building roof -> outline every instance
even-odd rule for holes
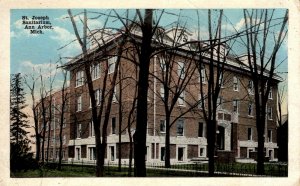
[[[100,52],[99,43],[104,49],[104,47],[116,45],[115,41],[121,38],[123,29],[116,33],[114,33],[110,30],[101,30],[101,33],[97,33],[100,31],[93,31],[91,35],[87,38],[92,39],[91,43],[93,43],[87,51],[88,55],[98,51]],[[200,47],[204,47],[208,45],[208,43],[203,41],[198,41],[192,38],[192,34],[188,30],[184,31],[180,28],[173,28],[166,30],[159,27],[158,32],[161,31],[166,32],[163,36],[163,44],[168,46],[172,46],[174,42],[173,38],[170,36],[176,32],[180,32],[180,34],[186,34],[190,43],[189,45],[184,45],[180,46],[180,50],[183,51],[191,50],[193,44],[200,42]],[[233,67],[246,71],[250,72],[249,64],[247,59],[247,55],[241,55],[239,56],[231,54],[226,55],[226,64]],[[83,54],[79,54],[73,59],[66,63],[66,64],[62,66],[70,71],[71,67],[83,58]],[[141,38],[143,34],[139,28],[135,27],[131,32],[134,37]],[[273,78],[275,80],[280,81],[284,80],[280,76],[274,73]],[[180,45],[183,44],[183,37],[177,41],[176,39],[176,44]],[[225,42],[221,44],[224,49],[224,53],[226,53],[227,46]],[[270,71],[266,67],[264,70],[264,75],[267,76]],[[154,42],[157,42],[158,36],[154,37]],[[203,56],[209,59],[209,54]],[[259,70],[261,69],[259,65],[257,65]],[[176,30],[172,32],[172,29],[176,29]],[[101,38],[97,38],[98,35]],[[96,39],[98,41],[92,41]]]

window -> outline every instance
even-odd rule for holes
[[[217,107],[218,109],[222,109],[223,98],[222,97],[218,97],[217,100]]]
[[[205,83],[206,81],[206,71],[204,66],[201,66],[200,76],[199,77],[199,82],[201,80],[202,83]]]
[[[165,159],[165,147],[161,147],[160,157],[161,161],[164,161]]]
[[[81,138],[82,129],[82,125],[80,124],[78,124],[77,127],[77,138]]]
[[[160,59],[160,67],[163,72],[167,71],[166,70],[166,66],[165,59],[161,58]]]
[[[165,133],[166,131],[166,121],[164,120],[160,120],[160,131],[161,133]]]
[[[77,112],[82,110],[82,98],[83,97],[79,96],[77,98]]]
[[[113,102],[117,102],[116,89],[116,88],[115,86],[113,92],[114,90],[113,95],[112,103]]]
[[[233,78],[233,90],[235,91],[239,91],[239,82],[237,77],[235,75]]]
[[[179,119],[177,122],[177,136],[183,136],[184,134],[184,120],[183,119]]]
[[[224,79],[223,74],[224,73],[220,72],[219,77],[219,85],[222,89],[224,86]]]
[[[184,63],[182,62],[178,62],[178,74],[179,78],[183,79],[185,76],[185,70]]]
[[[268,97],[269,99],[273,99],[272,87],[270,87],[270,91]]]
[[[92,136],[90,137],[95,136],[94,125],[92,120],[89,124],[89,135]]]
[[[65,117],[64,119],[63,117],[63,128],[67,127],[66,126],[66,122],[67,122]]]
[[[98,79],[100,76],[100,64],[98,63],[96,64],[92,64],[90,68],[90,69],[92,80]]]
[[[268,130],[268,135],[267,142],[272,142],[272,130]]]
[[[96,101],[96,105],[100,105],[101,101],[101,91],[102,90],[98,89],[94,91],[95,101]],[[92,106],[91,101],[91,97],[90,100],[90,109]]]
[[[248,87],[248,93],[250,94],[254,94],[254,85],[252,80],[249,80]]]
[[[272,107],[268,106],[270,107],[267,106],[267,116],[269,120],[272,120]]]
[[[253,116],[253,104],[251,100],[248,105],[248,116]]]
[[[198,137],[204,137],[204,123],[203,122],[199,122],[198,125]]]
[[[205,155],[205,149],[202,147],[200,147],[199,154],[200,157],[204,157]]]
[[[109,58],[108,61],[108,74],[109,74],[113,73],[115,69],[115,66],[117,58],[115,55],[115,57]]]
[[[199,94],[199,104],[198,105],[199,109],[202,109],[202,107],[203,109],[202,104],[204,104],[204,109],[205,107],[205,95],[204,98],[200,95],[202,94]]]
[[[111,157],[111,161],[114,161],[115,159],[115,153],[114,146],[111,146],[110,149]]]
[[[163,85],[160,89],[160,91],[161,99],[164,100],[165,93]]]
[[[239,101],[237,100],[233,100],[233,112],[238,113],[238,109]]]
[[[83,85],[84,81],[84,71],[78,71],[76,74],[76,87]]]
[[[184,106],[185,104],[185,100],[184,102],[185,98],[185,91],[182,91],[179,96],[178,101],[178,105],[180,106]]]
[[[66,135],[64,135],[63,138],[63,145],[67,144],[66,143]]]
[[[179,147],[178,150],[178,161],[183,161],[184,159],[184,147]]]
[[[96,160],[96,148],[94,147],[90,147],[88,148],[89,150],[89,160]]]
[[[80,148],[76,148],[77,161],[78,160],[80,160]]]
[[[111,119],[112,125],[112,134],[116,134],[116,117],[112,117],[112,121]]]
[[[248,128],[248,140],[252,141],[252,128]]]

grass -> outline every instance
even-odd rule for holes
[[[63,165],[62,170],[58,170],[55,164],[49,164],[48,166],[44,166],[39,169],[33,170],[22,171],[11,173],[11,177],[20,178],[50,177],[95,177],[95,166],[79,165]],[[179,165],[172,165],[171,169],[167,170],[160,166],[147,167],[147,177],[198,177],[202,176],[206,178],[208,169],[208,164],[181,164]],[[216,174],[216,176],[220,176],[224,177],[229,176],[247,176],[246,174],[255,176],[256,170],[256,164],[231,163],[233,164],[218,164],[216,167],[216,172],[238,173],[237,175],[227,174]],[[271,164],[265,164],[265,172],[266,176],[288,176],[283,173],[287,173],[287,166],[283,166]],[[117,166],[105,166],[105,177],[128,177],[128,167],[122,167],[122,171],[120,173]]]

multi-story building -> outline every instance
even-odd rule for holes
[[[51,96],[47,96],[44,100],[44,110],[46,117],[45,122],[46,120],[46,128],[44,128],[43,112],[43,108],[41,104],[42,100],[40,100],[39,105],[39,124],[41,131],[41,135],[43,135],[45,129],[44,146],[44,156],[46,161],[48,154],[48,160],[53,161],[58,161],[59,157],[60,141],[62,140],[62,160],[68,160],[68,143],[70,136],[70,128],[69,123],[70,119],[69,104],[70,98],[69,87],[64,90],[65,97],[62,96],[63,91],[57,91],[51,94]],[[60,140],[61,117],[63,114],[62,136]],[[64,101],[64,109],[63,111],[62,106]],[[50,108],[51,110],[51,118],[50,115]],[[49,139],[49,145],[47,144]],[[41,143],[42,146],[42,140]]]
[[[257,134],[255,120],[254,88],[247,65],[246,57],[242,56],[227,56],[224,69],[221,92],[218,100],[217,129],[217,156],[221,159],[228,159],[247,162],[255,160],[255,151],[257,151]],[[130,50],[122,54],[118,76],[118,84],[112,88],[110,83],[115,69],[117,44],[122,35],[116,35],[108,39],[99,49],[95,42],[88,51],[88,56],[94,56],[94,60],[91,66],[91,72],[97,104],[100,108],[102,94],[107,95],[109,89],[114,91],[108,129],[106,161],[117,162],[119,157],[118,148],[121,145],[121,157],[123,162],[128,160],[130,143],[129,134],[133,135],[135,127],[134,121],[128,131],[128,118],[135,96],[137,73],[137,67],[132,61],[128,60],[128,56],[134,56],[134,52]],[[208,72],[208,58],[204,59],[203,68],[199,71],[191,69],[196,68],[193,57],[185,54],[183,48],[172,61],[172,81],[171,85],[175,87],[187,76],[192,77],[181,93],[171,114],[170,143],[170,149],[171,163],[186,162],[199,159],[206,159],[207,152],[206,124],[203,118],[202,108],[198,106],[194,107],[195,103],[199,105],[206,99],[200,96],[200,80],[203,88],[207,90],[208,82],[204,75]],[[70,91],[73,95],[70,101],[70,125],[66,132],[68,136],[68,159],[74,161],[95,161],[95,142],[94,127],[92,121],[90,97],[85,79],[85,72],[82,63],[82,55],[68,63],[65,68],[70,71]],[[163,162],[165,155],[165,132],[166,134],[164,103],[165,94],[162,79],[166,67],[164,57],[159,54],[151,59],[148,98],[147,147],[147,154],[145,158],[148,162]],[[267,105],[267,115],[265,123],[265,143],[266,157],[273,161],[277,159],[276,127],[277,99],[277,86],[281,78],[275,75],[273,81]],[[169,41],[171,43],[173,30],[165,31]],[[187,39],[190,35],[187,30],[183,38]],[[122,115],[121,121],[119,109],[121,103]],[[106,83],[106,91],[103,91],[103,83]],[[121,132],[121,144],[119,142],[119,132]],[[107,71],[107,81],[103,80]],[[122,99],[120,99],[120,88],[122,92]],[[130,48],[130,43],[124,46]],[[175,95],[169,94],[170,99]],[[105,57],[101,56],[106,51]],[[203,73],[201,79],[199,73]],[[227,48],[222,46],[225,51]]]

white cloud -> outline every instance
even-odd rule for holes
[[[80,52],[80,46],[77,40],[76,39],[75,35],[70,32],[66,29],[61,27],[55,26],[53,30],[54,31],[52,36],[49,37],[59,43],[59,48],[62,47],[63,47],[62,49],[58,51],[62,56],[73,56],[78,53]]]
[[[53,29],[54,27],[53,32],[55,34],[49,37],[60,42],[61,43],[69,42],[75,39],[76,39],[75,35],[71,33],[66,29],[62,28],[63,27],[54,26]]]
[[[43,76],[43,77],[47,78],[54,75],[56,73],[57,69],[57,65],[53,63],[45,63],[35,64],[30,61],[22,61],[20,64],[19,68],[19,72],[21,72],[25,74],[40,74],[40,72]]]

